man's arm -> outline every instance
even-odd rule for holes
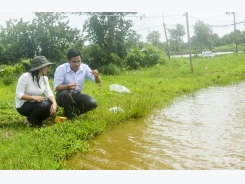
[[[62,85],[61,84],[57,86],[56,87],[55,91],[69,90],[74,90],[76,88],[77,84],[75,83],[72,84],[71,82],[70,84]]]
[[[55,91],[59,91],[69,89],[69,84],[67,84],[63,85],[65,79],[65,75],[64,71],[66,71],[60,66],[58,66],[55,71],[54,75],[54,79],[53,86]]]
[[[96,84],[97,83],[101,83],[101,78],[98,73],[98,71],[96,68],[95,70],[91,70],[91,73],[94,75],[95,79]]]

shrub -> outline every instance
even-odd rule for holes
[[[100,72],[106,75],[117,75],[121,73],[121,71],[119,67],[118,67],[114,64],[110,63],[110,64],[106,66],[102,66],[100,69]]]
[[[126,58],[126,61],[128,69],[130,70],[134,69],[135,70],[139,68],[141,65],[142,67],[143,60],[144,62],[145,53],[142,52],[139,47],[136,47],[132,48],[130,52],[128,54]]]
[[[14,76],[18,76],[20,74],[24,71],[24,67],[22,63],[17,63],[19,64],[16,64],[12,66],[8,66],[4,65],[1,70],[0,75],[2,77],[4,77],[5,76],[10,78]]]
[[[0,69],[0,76],[4,85],[8,86],[12,84],[21,73],[23,73],[25,67],[24,67],[22,63],[17,63],[19,64],[16,64],[12,66],[2,65]]]
[[[97,44],[92,44],[83,49],[82,56],[82,60],[83,58],[84,63],[88,64],[91,68],[96,69],[94,68],[99,68],[103,66],[108,64],[108,57],[109,57],[107,53]]]
[[[164,51],[158,48],[151,45],[147,45],[145,48],[146,50],[145,54],[144,61],[142,64],[142,67],[148,67],[153,66],[159,63],[160,64],[164,64],[168,58],[167,57]]]

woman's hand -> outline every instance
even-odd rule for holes
[[[45,98],[41,96],[33,96],[33,100],[37,102],[42,102]]]
[[[52,104],[50,108],[50,115],[55,114],[57,110],[57,104],[56,103],[52,103]]]

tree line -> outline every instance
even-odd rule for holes
[[[79,16],[83,14],[87,14],[87,19],[83,26],[83,30],[79,30],[68,26],[69,22],[68,13],[56,12],[35,12],[35,18],[30,22],[24,22],[22,18],[19,20],[8,20],[5,27],[0,24],[0,65],[12,65],[32,58],[37,55],[43,55],[49,60],[58,64],[66,61],[66,53],[69,48],[76,47],[82,51],[82,58],[85,63],[89,64],[92,68],[96,68],[107,74],[116,74],[121,70],[134,69],[141,67],[146,67],[154,65],[158,63],[164,63],[167,58],[165,53],[166,47],[166,42],[160,42],[160,32],[153,31],[148,34],[146,42],[142,42],[142,36],[132,29],[133,23],[127,16],[138,14],[135,12],[89,12],[91,13],[78,12],[70,13]],[[194,30],[195,35],[191,39],[192,46],[197,49],[216,47],[229,44],[234,43],[234,31],[220,38],[216,33],[212,33],[211,27],[200,20],[195,23]],[[170,48],[173,52],[188,48],[186,43],[183,42],[183,37],[186,33],[183,25],[178,24],[172,29],[168,29]],[[244,31],[236,30],[236,38],[238,44],[244,44]],[[84,44],[89,41],[88,45]]]
[[[30,60],[37,55],[44,55],[48,60],[57,64],[63,63],[67,61],[66,54],[68,49],[74,47],[82,51],[82,60],[92,68],[100,69],[101,72],[107,74],[116,74],[126,70],[137,69],[140,67],[147,67],[159,63],[164,63],[166,59],[166,56],[163,50],[146,43],[139,42],[139,36],[132,28],[133,24],[132,20],[126,18],[127,15],[136,14],[135,12],[102,12],[86,13],[87,17],[88,17],[83,26],[83,30],[74,29],[68,26],[69,20],[67,14],[69,13],[55,12],[35,12],[35,18],[30,22],[24,22],[22,19],[18,20],[10,20],[6,22],[6,26],[0,26],[0,71],[1,69],[1,65],[12,65],[22,63],[26,60]],[[83,12],[70,13],[80,16]],[[143,47],[148,51],[142,51]],[[87,40],[90,44],[86,45]]]
[[[216,33],[213,32],[211,26],[200,20],[198,20],[194,25],[193,27],[194,31],[194,36],[191,37],[190,40],[192,47],[193,50],[203,51],[204,50],[212,50],[213,47],[219,47],[228,45],[233,44],[244,45],[245,43],[245,31],[235,30],[221,37]],[[167,36],[169,37],[168,40],[169,47],[171,51],[176,52],[181,50],[182,49],[188,49],[188,43],[183,42],[183,38],[186,34],[185,28],[182,24],[177,24],[174,28],[170,29],[169,27]],[[147,42],[148,42],[156,46],[162,47],[166,47],[166,42],[162,42],[160,41],[161,33],[157,31],[153,31],[148,34],[147,38]]]

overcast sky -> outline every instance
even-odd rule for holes
[[[136,16],[128,17],[133,20],[134,24],[133,29],[139,34],[141,34],[144,41],[148,33],[152,31],[159,31],[161,34],[161,40],[165,41],[166,39],[164,31],[163,22],[165,22],[167,29],[171,28],[171,29],[175,28],[175,24],[180,24],[184,26],[187,33],[186,24],[186,12],[138,12]],[[234,20],[233,14],[228,15],[224,12],[188,12],[189,29],[190,33],[190,38],[194,34],[193,30],[193,26],[196,21],[200,20],[212,26],[213,33],[217,33],[221,37],[234,31],[234,25],[232,25]],[[35,14],[32,12],[0,12],[0,25],[5,26],[7,20],[11,19],[15,19],[19,20],[21,17],[25,21],[30,21],[35,18]],[[82,30],[82,26],[86,19],[85,15],[81,16],[75,15],[69,15],[70,26]],[[243,31],[245,31],[245,12],[235,12],[236,21],[237,25],[236,24],[236,29]],[[187,39],[187,35],[185,35],[184,40],[186,43]]]
[[[184,26],[186,33],[187,31],[185,14],[188,12],[188,14],[190,37],[194,35],[193,26],[196,21],[200,20],[212,26],[213,33],[216,33],[221,37],[234,31],[233,19],[233,15],[226,15],[226,12],[236,12],[236,23],[238,23],[235,28],[241,31],[245,31],[245,12],[243,12],[243,1],[239,0],[227,0],[224,2],[210,0],[200,1],[195,1],[195,3],[191,0],[172,0],[167,2],[160,0],[143,1],[141,0],[91,0],[85,2],[80,0],[71,0],[64,2],[57,0],[44,0],[40,1],[28,0],[8,0],[6,1],[0,0],[0,25],[5,26],[8,19],[18,19],[23,18],[24,21],[31,21],[35,16],[33,12],[109,12],[138,12],[137,17],[130,17],[134,23],[133,29],[139,34],[141,34],[144,42],[149,32],[154,31],[159,31],[161,34],[161,41],[165,41],[166,39],[164,31],[163,22],[164,21],[167,29],[174,28],[176,24],[180,24]],[[86,16],[69,15],[70,27],[77,28],[81,30],[85,20],[86,20]],[[186,43],[187,40],[187,33],[183,38]],[[229,10],[231,6],[233,10]]]

